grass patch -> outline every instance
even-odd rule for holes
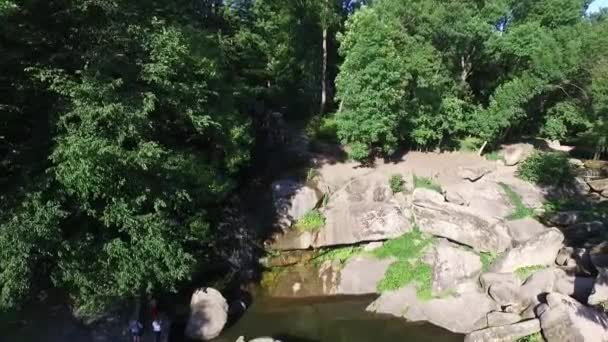
[[[534,152],[532,155],[519,164],[517,171],[517,175],[522,179],[536,184],[548,186],[557,186],[561,187],[573,185],[575,176],[574,168],[569,161],[566,154],[558,152]]]
[[[272,289],[277,285],[280,278],[285,271],[287,271],[287,268],[281,267],[273,267],[275,268],[271,268],[263,273],[262,278],[260,284],[263,289]]]
[[[504,160],[504,158],[500,152],[496,151],[493,151],[484,155],[487,161],[492,161]]]
[[[318,170],[313,168],[309,168],[307,172],[306,179],[308,182],[312,181],[320,175],[320,174]]]
[[[415,175],[413,175],[414,188],[424,188],[436,191],[440,193],[442,192],[441,186],[436,183],[431,179],[427,177],[419,177]]]
[[[536,265],[532,266],[522,267],[515,270],[515,274],[521,281],[525,280],[530,276],[540,270],[547,268],[547,266],[541,265]]]
[[[508,185],[502,182],[498,184],[503,188],[503,189],[508,198],[511,203],[515,208],[514,212],[510,214],[505,218],[508,220],[515,220],[533,216],[534,213],[533,210],[525,205],[520,195],[516,192]]]
[[[321,250],[318,255],[318,256],[313,259],[313,263],[316,265],[319,265],[326,261],[338,261],[343,266],[349,259],[358,254],[362,251],[362,247],[356,246],[347,246],[345,247],[332,248]]]
[[[531,335],[530,335],[517,339],[517,342],[543,342],[544,340],[540,332],[538,332]]]
[[[425,236],[417,229],[413,231],[405,234],[398,238],[385,242],[383,246],[371,252],[379,259],[393,257],[398,259],[388,267],[384,277],[378,284],[378,291],[381,292],[396,290],[412,283],[416,283],[417,294],[420,299],[427,300],[432,298],[432,267],[420,261],[420,257],[423,250],[432,243],[432,239]]]
[[[390,177],[389,182],[389,186],[394,195],[395,194],[404,191],[404,188],[405,182],[402,175],[400,174],[394,174]]]
[[[480,253],[480,258],[482,265],[482,272],[486,272],[489,271],[490,267],[498,257],[498,255],[493,253]]]
[[[299,219],[295,224],[296,229],[300,231],[316,231],[322,228],[325,224],[325,218],[321,212],[317,210],[312,210]]]

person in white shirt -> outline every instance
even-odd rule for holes
[[[155,342],[159,342],[161,341],[162,325],[161,321],[157,317],[152,323],[152,328],[154,336],[154,340]]]

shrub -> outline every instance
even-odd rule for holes
[[[496,151],[493,151],[486,154],[485,155],[486,160],[492,161],[503,160],[504,158],[500,152]]]
[[[525,205],[520,195],[516,192],[508,185],[501,182],[500,185],[503,189],[508,198],[511,203],[515,208],[514,212],[507,216],[507,220],[516,220],[528,217],[533,216],[533,210]]]
[[[383,246],[373,251],[372,254],[381,259],[392,257],[398,259],[388,267],[384,277],[378,284],[378,291],[382,292],[398,289],[410,283],[416,283],[417,294],[420,299],[430,299],[432,295],[431,285],[432,281],[432,267],[420,261],[420,257],[424,249],[432,243],[431,239],[425,236],[416,228],[413,232],[407,233],[396,239],[385,242]]]
[[[473,137],[469,137],[462,139],[458,140],[459,146],[459,150],[463,152],[476,152],[480,149],[483,144],[484,140],[479,138]]]
[[[389,181],[389,185],[393,193],[393,194],[401,192],[404,190],[404,186],[405,182],[401,174],[395,174],[390,177]]]
[[[522,267],[515,270],[515,275],[522,280],[525,280],[533,274],[540,270],[544,269],[548,266],[540,265],[536,265],[532,266]]]
[[[417,177],[415,174],[413,177],[414,184],[414,188],[424,188],[436,191],[441,193],[442,191],[441,186],[435,183],[432,179],[425,177]]]
[[[325,218],[321,212],[317,210],[312,210],[299,219],[295,224],[296,229],[303,231],[315,231],[321,229],[325,224]]]
[[[320,116],[315,116],[310,120],[305,129],[306,134],[310,140],[315,141],[320,141],[334,144],[339,142],[337,135],[337,127],[335,119],[333,116],[328,116],[324,117]]]
[[[552,152],[544,153],[536,152],[519,164],[517,173],[520,178],[540,185],[551,186],[572,186],[574,179],[574,170],[565,154],[557,152]]]

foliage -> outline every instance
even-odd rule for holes
[[[538,271],[545,269],[548,266],[540,265],[534,265],[536,266],[531,266],[523,267],[516,269],[514,273],[517,277],[523,281]]]
[[[480,259],[482,263],[482,271],[485,272],[489,271],[490,267],[498,257],[498,255],[494,253],[481,253],[480,255]]]
[[[496,151],[492,151],[492,152],[485,154],[485,158],[490,161],[494,161],[503,160],[504,157],[502,156],[500,152]]]
[[[527,181],[541,185],[552,186],[571,186],[574,181],[574,172],[573,167],[568,160],[567,155],[557,152],[535,152],[518,165],[517,173],[519,177]]]
[[[399,289],[404,286],[411,283],[415,283],[417,288],[417,294],[422,299],[430,299],[432,296],[431,286],[432,278],[432,267],[420,261],[421,253],[432,243],[432,239],[425,236],[417,229],[413,231],[405,234],[398,238],[386,241],[383,246],[372,251],[373,255],[381,259],[392,257],[398,259],[388,267],[384,277],[378,285],[378,290],[381,292]]]
[[[389,186],[394,195],[395,194],[404,191],[404,188],[405,182],[402,175],[400,174],[395,174],[391,176],[389,180]]]
[[[421,177],[414,175],[413,176],[414,188],[423,188],[433,190],[440,193],[442,192],[441,186],[437,184],[431,179],[427,177]]]
[[[528,217],[533,216],[534,213],[532,209],[526,206],[521,197],[518,193],[513,190],[510,186],[506,184],[501,182],[499,183],[506,195],[510,202],[514,207],[514,212],[506,216],[507,220],[515,220],[522,219]]]
[[[299,219],[297,221],[295,224],[295,228],[301,231],[316,231],[322,228],[325,224],[325,218],[321,212],[317,210],[311,210]]]
[[[544,340],[540,332],[538,332],[531,335],[526,336],[518,339],[517,342],[543,342]]]
[[[476,152],[480,149],[483,144],[483,140],[475,137],[468,137],[458,140],[459,144],[459,150],[463,152]]]
[[[313,141],[319,141],[334,144],[338,142],[337,133],[337,127],[336,123],[335,118],[330,116],[328,117],[314,116],[307,125],[305,129],[307,136]]]

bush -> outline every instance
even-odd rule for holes
[[[306,134],[310,140],[315,141],[321,141],[327,143],[335,144],[339,142],[337,135],[337,127],[335,119],[333,116],[321,117],[323,116],[315,116],[310,120],[305,129]]]
[[[415,175],[413,177],[414,184],[414,188],[424,188],[436,191],[440,193],[442,192],[441,186],[435,183],[432,179],[425,177],[419,177]]]
[[[395,174],[390,177],[389,181],[389,185],[394,195],[395,194],[401,192],[404,190],[404,186],[405,182],[401,174]]]
[[[462,139],[458,140],[459,146],[459,150],[463,152],[476,152],[480,149],[483,144],[484,140],[479,138],[473,137],[469,137]]]
[[[492,161],[503,160],[504,158],[500,152],[496,151],[493,151],[486,154],[485,155],[486,160]]]
[[[317,210],[312,210],[299,219],[295,224],[296,229],[303,231],[317,231],[325,225],[325,218],[321,212]]]
[[[513,190],[510,186],[502,182],[498,184],[503,188],[503,189],[508,198],[511,203],[515,208],[514,212],[507,216],[507,220],[516,220],[525,218],[533,215],[533,210],[525,205],[520,195]]]
[[[517,173],[520,178],[540,185],[551,186],[569,186],[573,185],[574,179],[574,170],[565,154],[557,152],[548,152],[544,153],[536,152],[519,164]]]

